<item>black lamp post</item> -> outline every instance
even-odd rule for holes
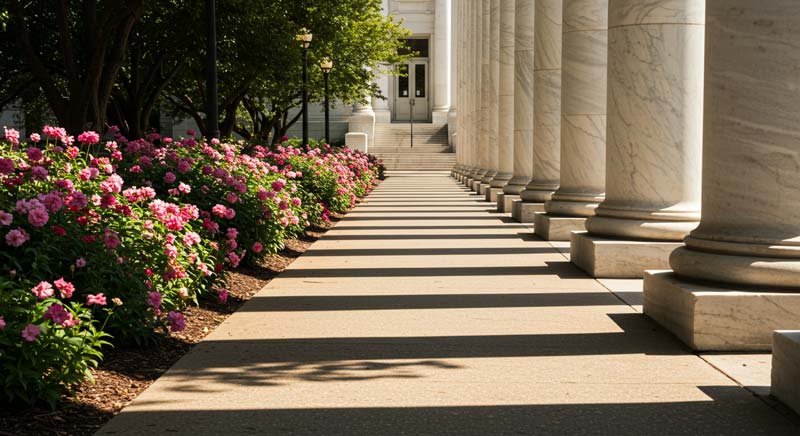
[[[309,144],[308,119],[308,52],[312,39],[312,34],[307,29],[303,28],[296,36],[296,40],[300,43],[302,49],[303,57],[302,78],[303,82],[302,93],[302,116],[303,120],[302,124],[303,144],[304,146]]]
[[[206,121],[208,134],[213,138],[219,138],[220,134],[218,123],[218,100],[217,77],[217,52],[216,27],[215,0],[206,0],[207,26],[207,48],[206,67],[207,71],[206,96]]]
[[[324,81],[324,105],[325,127],[325,139],[327,143],[331,143],[330,136],[329,109],[329,74],[333,66],[333,62],[328,58],[323,58],[320,62],[320,67],[323,73]]]

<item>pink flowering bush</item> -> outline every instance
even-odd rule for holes
[[[241,143],[199,140],[193,137],[176,140],[154,134],[130,142],[112,129],[114,140],[106,141],[96,132],[82,132],[75,138],[62,128],[47,126],[39,133],[31,134],[27,145],[13,129],[6,129],[4,142],[0,142],[0,379],[5,380],[3,396],[10,401],[43,399],[51,402],[83,380],[102,357],[100,348],[109,341],[148,344],[160,335],[182,331],[188,322],[181,310],[205,297],[224,303],[228,296],[224,273],[245,263],[256,264],[261,257],[281,250],[286,239],[298,235],[314,222],[326,220],[330,211],[342,212],[354,205],[357,198],[367,194],[380,168],[368,155],[325,145],[303,149],[286,144],[273,149]]]

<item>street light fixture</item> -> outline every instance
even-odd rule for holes
[[[302,95],[302,116],[303,120],[302,124],[303,136],[303,144],[304,146],[309,144],[308,124],[308,52],[312,39],[312,34],[307,29],[302,28],[296,36],[296,41],[300,43],[303,55],[303,61],[302,78],[303,82]]]
[[[320,62],[320,67],[323,73],[324,79],[324,95],[325,99],[324,102],[325,124],[325,138],[326,142],[330,144],[331,140],[330,138],[329,105],[329,74],[333,67],[333,62],[328,58],[323,58]]]

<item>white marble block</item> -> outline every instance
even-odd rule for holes
[[[498,201],[498,194],[502,192],[502,188],[498,188],[489,186],[487,186],[484,193],[486,201],[490,202],[495,203]]]
[[[771,394],[793,409],[796,413],[800,413],[800,330],[781,330],[773,333],[772,361]]]
[[[352,132],[345,135],[345,144],[347,148],[364,152],[368,152],[368,134],[359,132]]]
[[[514,201],[520,199],[519,195],[514,195],[501,192],[497,195],[497,211],[504,213],[512,213],[512,206]]]
[[[598,278],[642,278],[645,269],[669,269],[669,256],[673,250],[683,245],[681,242],[667,242],[636,240],[618,240],[591,235],[587,232],[572,232],[570,242],[570,261],[593,277]]]
[[[520,223],[533,223],[535,214],[538,212],[544,212],[544,203],[534,203],[524,202],[520,199],[519,201],[515,201],[512,206],[512,219]]]
[[[535,213],[534,218],[534,233],[538,236],[545,240],[552,241],[569,241],[571,232],[576,231],[585,231],[585,217],[575,217],[555,216],[543,213]]]
[[[782,292],[766,288],[743,291],[734,286],[724,287],[695,284],[681,279],[670,271],[649,270],[644,273],[644,313],[670,331],[695,351],[762,351],[771,349],[773,331],[783,329],[800,329],[800,292]]]

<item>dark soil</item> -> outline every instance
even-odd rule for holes
[[[200,341],[287,267],[342,217],[332,215],[330,223],[309,229],[303,237],[286,241],[286,246],[281,252],[268,257],[257,267],[243,267],[229,274],[228,281],[229,297],[225,304],[210,300],[201,302],[200,306],[186,309],[187,326],[185,330],[164,338],[158,345],[147,347],[113,348],[104,350],[105,358],[97,369],[92,371],[96,382],[83,384],[72,398],[63,398],[54,412],[46,406],[16,409],[0,405],[0,436],[36,436],[43,435],[76,436],[91,435],[134,399]]]

